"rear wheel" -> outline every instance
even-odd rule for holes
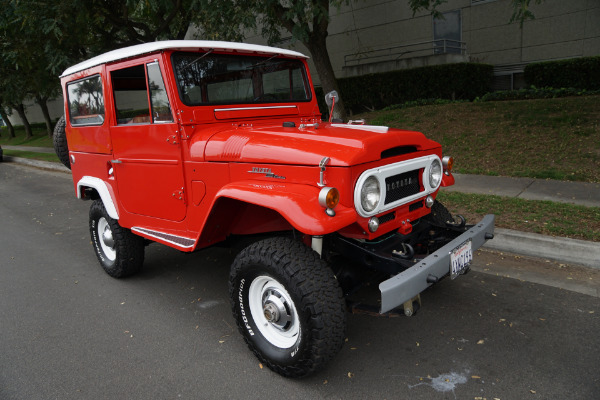
[[[142,266],[144,258],[144,239],[134,234],[128,229],[121,227],[118,222],[109,216],[101,200],[95,200],[92,204],[90,210],[90,232],[93,246],[97,257],[104,270],[111,276],[116,278],[120,278],[132,275],[140,270]]]
[[[257,242],[243,250],[236,258],[232,266],[230,278],[230,291],[233,313],[240,331],[249,347],[264,364],[279,374],[289,377],[303,377],[319,369],[337,353],[343,344],[346,320],[345,302],[340,288],[332,271],[316,252],[301,243],[285,238],[274,238]]]

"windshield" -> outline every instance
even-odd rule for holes
[[[312,97],[303,63],[297,60],[265,56],[264,57],[217,54],[208,53],[176,53],[172,56],[172,60],[180,98],[187,105],[237,104],[309,101]]]

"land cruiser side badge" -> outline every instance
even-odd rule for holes
[[[287,179],[283,176],[280,176],[273,173],[270,168],[265,168],[253,167],[249,172],[248,170],[249,173],[260,174],[264,174],[266,177],[280,179]]]

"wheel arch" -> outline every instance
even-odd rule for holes
[[[115,197],[111,186],[101,179],[99,178],[88,176],[83,176],[77,183],[77,199],[87,199],[84,193],[88,189],[94,190],[100,200],[101,199],[108,214],[112,219],[118,220],[119,216],[115,201]]]
[[[324,207],[319,204],[319,196],[320,188],[308,185],[296,184],[266,184],[262,182],[249,182],[238,182],[224,186],[217,194],[214,205],[226,198],[249,204],[258,207],[268,209],[278,214],[290,224],[295,230],[311,235],[321,235],[331,233],[351,224],[356,221],[356,210],[337,204],[334,217],[327,215]]]

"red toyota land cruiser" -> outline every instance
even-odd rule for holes
[[[61,76],[66,111],[55,131],[55,148],[62,162],[71,167],[76,197],[91,201],[89,224],[93,248],[106,273],[118,279],[138,272],[143,264],[145,246],[153,241],[187,252],[242,239],[249,243],[237,256],[231,268],[229,291],[234,318],[248,346],[265,365],[284,376],[301,377],[321,367],[338,352],[344,341],[348,294],[367,282],[379,284],[381,314],[402,306],[405,314],[410,316],[420,303],[420,292],[447,276],[456,277],[468,271],[474,250],[493,237],[494,215],[488,215],[476,225],[466,225],[463,217],[453,217],[435,198],[441,186],[453,185],[452,158],[442,156],[441,146],[418,132],[322,120],[304,55],[294,51],[249,44],[206,41],[162,41],[112,51],[68,68]],[[335,92],[327,97],[335,103]]]

